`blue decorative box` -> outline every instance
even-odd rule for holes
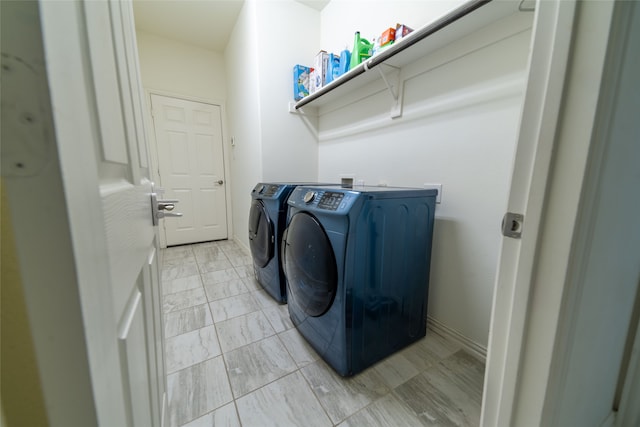
[[[309,95],[309,84],[311,68],[298,64],[293,67],[293,87],[294,99],[298,101],[305,97]]]

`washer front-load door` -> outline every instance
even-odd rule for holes
[[[309,213],[299,212],[291,218],[286,233],[284,249],[284,268],[289,288],[290,303],[294,303],[308,315],[313,317],[322,316],[330,307],[336,294],[338,277],[335,256],[328,237],[319,221]]]
[[[261,268],[266,266],[273,257],[274,251],[274,245],[275,239],[273,225],[262,201],[258,200],[253,200],[250,210],[249,221],[249,240],[251,253],[256,266]]]

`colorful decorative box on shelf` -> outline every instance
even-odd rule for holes
[[[396,31],[394,28],[389,28],[383,32],[380,38],[380,42],[379,43],[380,47],[382,47],[392,43],[395,41],[395,37]]]
[[[316,55],[311,73],[311,77],[309,89],[309,93],[311,94],[320,89],[324,84],[328,67],[329,59],[329,55],[326,51],[322,50]]]
[[[395,41],[397,41],[401,39],[405,36],[414,31],[413,30],[413,29],[405,25],[401,24],[397,24],[396,26],[395,33]]]
[[[309,95],[309,87],[311,68],[299,64],[294,66],[293,71],[293,89],[294,99],[298,101]]]

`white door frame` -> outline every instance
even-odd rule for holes
[[[550,409],[544,397],[555,391],[553,364],[564,356],[557,353],[557,334],[572,315],[564,312],[563,298],[566,294],[574,249],[576,225],[580,219],[581,196],[587,183],[584,174],[588,172],[588,157],[592,148],[592,136],[610,33],[614,2],[580,2],[557,0],[537,2],[529,76],[514,170],[508,211],[525,214],[522,240],[504,238],[494,295],[481,421],[482,426],[547,425]],[[638,393],[637,374],[634,391]]]
[[[528,75],[518,142],[516,151],[507,211],[525,215],[521,239],[503,238],[493,298],[481,416],[481,426],[509,426],[519,372],[518,370],[525,327],[531,282],[534,273],[536,253],[539,243],[539,233],[549,172],[554,146],[554,140],[562,96],[575,10],[575,1],[543,1],[536,4]]]
[[[638,322],[635,326],[636,332],[629,356],[629,362],[623,386],[619,408],[619,412],[616,415],[614,425],[622,427],[640,424],[640,408],[638,404],[640,401],[640,318]]]
[[[593,387],[594,381],[590,381],[589,391],[598,390],[597,395],[586,395],[582,400],[593,402],[599,414],[605,421],[593,419],[593,424],[629,426],[640,423],[640,407],[637,400],[640,389],[638,324],[640,315],[640,230],[634,222],[626,223],[629,213],[640,210],[640,176],[637,161],[640,157],[638,110],[639,91],[636,80],[640,67],[637,54],[640,37],[640,7],[634,1],[580,5],[572,65],[571,82],[582,79],[592,81],[592,95],[583,95],[585,84],[570,85],[565,98],[566,109],[558,156],[559,181],[568,175],[564,169],[572,169],[576,177],[583,171],[581,192],[569,252],[569,261],[562,291],[558,325],[554,341],[548,345],[552,351],[546,386],[541,412],[541,425],[560,425],[576,412],[574,397],[576,388],[583,387],[582,378],[591,378],[595,364],[603,373],[601,387]],[[576,151],[561,147],[580,145],[581,132],[587,138],[585,169],[571,168],[570,160],[576,158]],[[521,399],[525,399],[532,374],[540,378],[541,369],[526,369],[535,362],[523,359],[524,373]],[[530,319],[531,336],[545,326],[539,315]],[[594,120],[584,127],[584,112],[594,110]],[[597,319],[588,319],[600,303],[603,307]],[[613,338],[611,349],[603,343],[605,329],[607,338]],[[546,305],[550,297],[542,293],[538,303]],[[530,339],[530,347],[539,347],[540,340]],[[562,197],[550,198],[553,205],[559,205]],[[590,279],[606,275],[611,287],[606,281]],[[559,217],[566,215],[565,209],[557,212]],[[583,363],[585,349],[590,357]],[[590,64],[593,68],[585,74],[585,67]],[[584,418],[577,423],[584,425]],[[601,329],[592,334],[594,328]]]
[[[145,126],[148,137],[149,149],[152,165],[152,178],[154,182],[160,182],[158,150],[157,140],[153,123],[151,96],[156,95],[174,98],[189,101],[203,103],[217,106],[221,108],[222,135],[223,143],[223,161],[225,172],[225,190],[227,195],[226,202],[227,224],[227,235],[229,240],[233,240],[233,224],[231,204],[231,178],[229,154],[233,152],[230,147],[226,123],[226,109],[224,101],[190,96],[168,91],[150,88],[144,88],[146,105],[145,114]],[[161,248],[166,248],[166,234],[163,227],[159,233],[160,237],[159,242]]]

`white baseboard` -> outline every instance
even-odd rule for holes
[[[235,242],[240,248],[244,250],[244,251],[247,255],[251,255],[251,253],[250,248],[245,245],[241,240],[236,238],[237,237],[233,237],[231,240]]]
[[[617,412],[612,411],[603,422],[600,427],[613,427],[616,423],[616,418]]]
[[[430,316],[427,316],[427,328],[442,336],[446,339],[459,344],[465,349],[486,363],[487,348],[473,341],[459,332],[447,326]]]

